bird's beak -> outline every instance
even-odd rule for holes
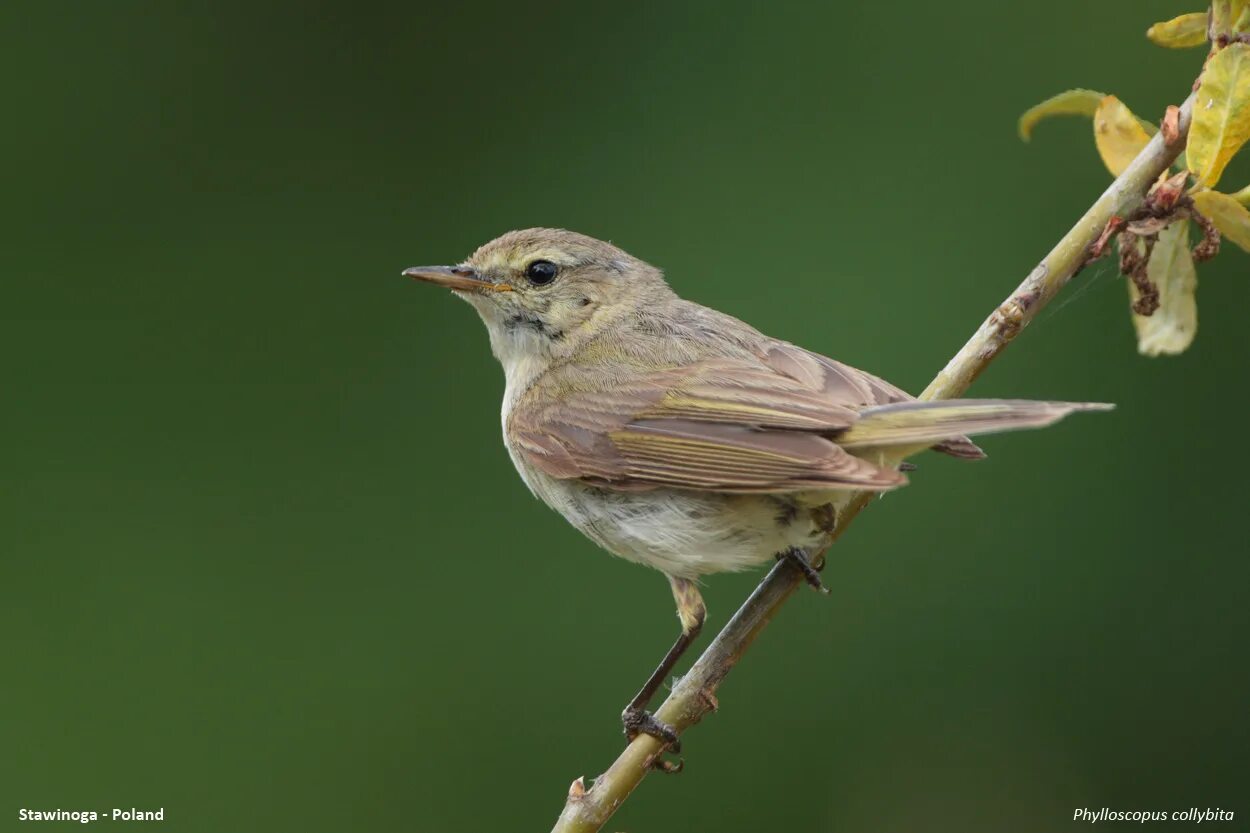
[[[404,276],[431,283],[454,290],[471,292],[512,291],[512,287],[506,284],[493,282],[481,275],[474,269],[464,266],[422,266],[409,268],[403,271]]]

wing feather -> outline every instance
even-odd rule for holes
[[[637,372],[609,387],[587,386],[585,376],[569,372],[545,381],[550,395],[527,395],[509,417],[509,433],[517,450],[534,466],[554,478],[575,479],[618,490],[643,490],[663,487],[750,493],[770,493],[843,488],[882,490],[904,485],[905,476],[847,452],[831,439],[854,423],[861,408],[909,397],[871,376],[779,341],[757,358],[713,358],[676,368]]]

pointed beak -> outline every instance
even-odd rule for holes
[[[403,271],[404,276],[445,287],[453,290],[475,292],[500,291],[511,291],[512,287],[505,284],[495,283],[484,277],[472,268],[463,266],[423,266],[409,268]]]

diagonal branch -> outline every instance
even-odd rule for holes
[[[1193,94],[1180,109],[1178,132],[1169,144],[1163,132],[1156,134],[1126,170],[1122,173],[1005,301],[1001,303],[921,394],[922,400],[960,397],[985,368],[1086,264],[1093,246],[1112,217],[1129,215],[1139,205],[1152,183],[1165,172],[1183,149],[1194,100]],[[717,707],[715,691],[757,635],[804,580],[787,562],[778,562],[680,681],[655,715],[681,733]],[[639,784],[665,749],[662,743],[650,735],[640,734],[624,749],[616,761],[587,790],[581,777],[574,782],[552,833],[592,833],[599,830]],[[860,492],[840,513],[832,540],[836,540],[871,499],[870,494]]]

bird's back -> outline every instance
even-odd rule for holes
[[[776,377],[778,387],[787,391],[804,391],[823,398],[830,407],[852,410],[914,399],[909,394],[880,378],[782,340],[769,337],[735,317],[680,298],[667,304],[639,308],[615,320],[571,360],[556,364],[539,377],[518,404],[528,401],[549,401],[548,393],[572,390],[608,390],[634,379],[668,373],[680,384],[679,371],[708,363],[729,362],[746,374],[758,374],[760,378]]]

